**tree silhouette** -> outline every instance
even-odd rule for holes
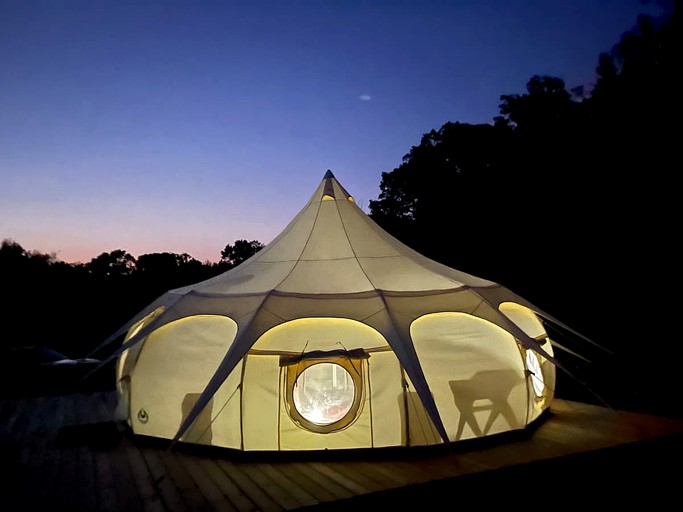
[[[424,135],[419,145],[414,147],[404,156],[402,164],[391,172],[382,174],[381,191],[378,201],[370,201],[370,214],[379,224],[406,243],[422,253],[445,263],[475,273],[486,269],[482,259],[487,256],[491,238],[486,225],[494,225],[502,214],[507,168],[501,164],[509,157],[512,132],[506,125],[472,125],[460,123],[446,123],[439,129]],[[457,240],[456,245],[442,243],[443,239]]]
[[[659,265],[676,252],[671,237],[661,237],[662,231],[675,232],[677,176],[671,163],[677,161],[680,109],[678,73],[681,42],[680,1],[676,1],[673,10],[660,20],[642,17],[612,50],[599,56],[596,86],[568,90],[561,77],[532,75],[523,94],[501,95],[500,114],[490,126],[449,123],[424,135],[394,170],[382,173],[379,200],[370,202],[371,216],[393,234],[416,249],[444,263],[508,285],[553,312],[570,313],[564,317],[580,324],[581,308],[599,306],[583,296],[586,282],[598,282],[626,294],[628,287],[615,262],[636,266]],[[615,326],[601,318],[584,327],[597,338],[611,339]],[[604,309],[609,319],[618,317],[617,307]]]
[[[248,240],[240,239],[234,242],[234,244],[227,244],[225,248],[221,252],[221,262],[226,263],[233,267],[240,264],[255,254],[263,248],[264,244],[256,240],[246,241]]]
[[[130,275],[136,268],[136,259],[130,254],[124,250],[119,249],[114,251],[101,253],[100,255],[92,259],[89,263],[85,265],[86,269],[93,275],[105,277],[120,277]]]
[[[524,94],[501,95],[500,115],[475,137],[475,126],[449,123],[424,135],[398,168],[382,174],[379,199],[370,203],[372,217],[406,243],[439,261],[504,284],[598,342],[614,349],[637,369],[644,344],[651,340],[654,321],[674,317],[665,304],[653,298],[668,296],[666,273],[677,272],[678,197],[677,192],[681,107],[680,94],[681,2],[676,0],[663,18],[640,17],[636,27],[624,35],[615,48],[599,56],[596,85],[569,89],[561,78],[533,75]],[[677,371],[672,368],[658,373],[657,386],[647,397],[665,407],[672,401],[662,389],[675,389],[675,382],[659,385]],[[646,306],[642,298],[650,297],[663,309],[633,316],[631,305]],[[638,296],[633,277],[648,292]]]

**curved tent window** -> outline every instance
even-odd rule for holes
[[[165,311],[165,307],[161,306],[145,317],[132,326],[127,333],[124,339],[124,344],[126,343],[145,327],[148,325],[156,318]]]
[[[165,307],[161,306],[134,324],[128,331],[125,336],[122,344],[124,346],[139,332],[165,311]],[[119,358],[116,371],[117,383],[130,371],[129,365],[130,365],[129,359],[131,355],[131,349],[135,355],[134,360],[137,356],[143,345],[138,343],[137,347],[129,348],[123,351]]]
[[[281,364],[285,370],[285,399],[288,412],[295,424],[309,431],[323,434],[339,431],[351,425],[359,415],[363,399],[363,359],[369,357],[361,350],[346,351],[318,352],[294,358],[282,357]]]
[[[499,310],[511,321],[515,324],[526,334],[531,338],[543,344],[548,336],[541,320],[531,309],[516,303],[510,302],[504,302],[499,305]]]
[[[546,387],[540,360],[538,355],[532,350],[527,349],[526,352],[525,359],[531,382],[534,393],[538,398],[542,398],[545,392]]]

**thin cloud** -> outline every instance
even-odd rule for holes
[[[369,101],[371,100],[371,96],[368,94],[361,94],[359,97],[360,100],[363,101]]]

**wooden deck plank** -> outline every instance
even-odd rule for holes
[[[235,483],[257,506],[259,510],[266,512],[279,512],[285,509],[258,485],[247,473],[242,470],[243,464],[237,464],[220,458],[217,462],[219,466]]]
[[[302,503],[295,498],[285,489],[277,483],[260,468],[254,464],[241,464],[240,469],[245,473],[266,493],[285,510],[293,510],[301,507]]]
[[[159,491],[143,457],[137,447],[131,444],[125,443],[128,445],[124,448],[131,472],[139,493],[141,499],[145,505],[145,508],[151,512],[164,512],[164,508],[161,499]]]
[[[38,462],[40,465],[39,471],[42,484],[36,490],[35,500],[41,504],[49,504],[57,493],[60,478],[59,474],[61,461],[61,456],[60,449],[57,445],[57,441],[59,433],[59,428],[63,423],[67,401],[66,396],[56,396],[54,402],[54,406],[50,410],[50,416],[44,414],[43,419],[44,434],[42,437],[44,443],[42,461]]]
[[[298,462],[296,463],[289,463],[303,474],[323,488],[330,492],[336,499],[343,499],[354,496],[354,493],[340,484],[335,480],[313,468],[310,464]]]
[[[121,500],[123,506],[120,510],[133,511],[144,510],[145,504],[141,497],[137,486],[131,473],[124,446],[126,444],[122,442],[122,446],[109,452],[109,460],[113,478],[116,483],[116,489]]]
[[[181,460],[181,456],[167,450],[158,450],[157,452],[166,470],[167,474],[172,480],[183,496],[188,505],[189,510],[198,511],[207,511],[212,510],[211,506],[203,495],[190,475]]]
[[[382,482],[380,477],[373,471],[359,464],[355,461],[341,461],[337,462],[331,461],[327,461],[326,465],[343,474],[348,478],[354,481],[358,484],[366,488],[371,492],[379,491],[387,489],[386,485]]]
[[[181,492],[177,487],[174,480],[168,475],[163,463],[158,453],[159,450],[147,448],[140,448],[140,452],[146,463],[149,469],[152,480],[159,493],[165,509],[171,512],[183,512],[191,509],[183,497]]]
[[[405,486],[416,483],[420,483],[431,480],[429,474],[411,461],[392,460],[390,461],[382,462],[381,464],[389,468],[392,473],[398,478],[402,478],[405,482]]]
[[[184,456],[183,463],[191,476],[206,499],[211,505],[215,511],[235,512],[238,510],[223,492],[213,479],[209,476],[203,466],[199,463],[200,459],[192,456]]]
[[[356,496],[364,500],[416,492],[438,485],[446,489],[462,475],[494,474],[547,461],[560,461],[573,454],[597,453],[618,447],[645,446],[644,442],[666,436],[683,441],[683,421],[611,410],[590,405],[556,401],[548,417],[535,428],[515,436],[488,439],[474,445],[459,444],[450,452],[413,455],[418,451],[406,451],[407,457],[378,458],[379,451],[366,459],[361,451],[353,458],[286,461],[280,456],[272,461],[242,459],[235,461],[225,459],[225,452],[212,456],[210,451],[200,455],[151,447],[127,435],[122,437],[112,421],[114,392],[95,393],[0,401],[0,431],[3,447],[17,447],[5,452],[3,470],[10,473],[11,493],[5,502],[11,505],[9,509],[25,506],[41,509],[49,507],[77,512],[84,510],[178,512],[201,510],[211,511],[272,512],[302,508],[346,507],[344,500]],[[100,442],[99,435],[110,427],[116,435],[110,444]],[[673,460],[680,452],[661,455]]]
[[[390,471],[382,468],[380,463],[375,461],[355,461],[351,468],[355,472],[365,476],[379,485],[384,489],[389,489],[401,486],[407,484],[394,476]]]
[[[14,476],[18,481],[14,490],[23,499],[33,502],[36,497],[35,495],[34,482],[41,478],[43,469],[40,465],[36,464],[34,457],[41,457],[42,453],[37,445],[41,442],[40,436],[33,435],[40,421],[41,414],[30,414],[25,419],[25,423],[17,423],[19,429],[22,430],[21,434],[22,438],[20,443],[16,444],[18,449],[14,452],[18,462],[18,469]],[[41,397],[33,400],[31,406],[40,411],[46,408],[44,398]]]
[[[91,435],[87,435],[85,439],[81,439],[76,448],[76,458],[78,466],[78,477],[81,484],[81,491],[79,495],[79,504],[82,510],[101,510],[101,481],[97,469],[93,455],[93,451],[89,444],[93,439]],[[93,393],[87,393],[83,396],[84,404],[80,399],[80,395],[71,395],[71,401],[74,411],[74,424],[80,426],[86,425],[91,422],[92,410],[97,407],[93,399]]]
[[[361,464],[365,466],[371,466],[374,471],[381,474],[393,484],[397,486],[408,485],[415,481],[411,478],[406,476],[402,470],[396,465],[382,461],[372,462],[364,461],[360,461]]]
[[[125,505],[120,498],[120,494],[117,488],[118,483],[115,479],[109,455],[106,451],[94,451],[94,462],[98,476],[99,493],[99,510],[103,512],[117,512],[123,510]]]
[[[270,478],[280,487],[287,491],[293,498],[304,506],[310,506],[318,504],[319,500],[311,494],[297,481],[289,476],[286,472],[286,468],[280,468],[279,466],[268,463],[259,463],[254,466]]]
[[[330,490],[329,484],[333,482],[326,478],[326,484],[321,484],[318,480],[311,478],[311,475],[306,473],[301,469],[302,465],[287,463],[278,463],[277,467],[299,483],[303,488],[320,502],[333,501],[341,497]],[[313,472],[317,475],[319,473]]]
[[[101,510],[106,511],[116,512],[124,509],[125,504],[121,498],[118,486],[121,484],[116,480],[115,471],[112,465],[111,451],[120,449],[120,440],[115,439],[102,439],[97,442],[101,449],[93,450],[94,456],[94,463],[98,473],[99,487],[99,491],[100,495],[99,500]],[[100,392],[92,394],[89,410],[91,415],[88,419],[95,423],[107,423],[111,418],[111,414],[105,397],[105,393]],[[115,436],[117,431],[112,430],[108,435]]]
[[[66,509],[77,510],[81,510],[80,506],[81,500],[81,487],[79,484],[75,489],[71,483],[74,480],[78,481],[78,455],[77,450],[70,442],[62,446],[59,452],[59,457],[60,465],[58,475],[59,484],[56,489],[56,493],[58,500]],[[60,430],[59,434],[64,442],[64,428],[73,425],[75,421],[76,409],[76,402],[72,394],[65,397],[64,408],[63,423],[59,426]]]
[[[248,496],[228,477],[215,460],[207,458],[200,458],[199,463],[203,469],[216,484],[238,511],[243,512],[253,512],[258,510],[256,504],[250,500]]]
[[[100,501],[100,494],[101,481],[92,455],[92,451],[87,444],[82,444],[76,448],[77,473],[80,484],[79,502],[80,510],[101,510]]]
[[[309,464],[313,469],[323,474],[351,492],[353,495],[364,494],[372,492],[371,488],[361,484],[352,478],[349,478],[346,473],[334,467],[334,465],[330,465],[320,462],[313,462]]]

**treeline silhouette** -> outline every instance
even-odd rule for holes
[[[491,124],[474,125],[450,122],[424,135],[394,170],[382,174],[379,199],[370,203],[371,216],[388,231],[420,252],[447,265],[501,283],[615,353],[607,373],[603,365],[599,370],[617,385],[636,381],[641,400],[661,402],[661,406],[679,402],[678,366],[683,349],[672,341],[675,314],[669,306],[680,230],[678,175],[680,171],[681,115],[680,82],[681,1],[671,2],[662,18],[640,16],[635,27],[597,61],[597,82],[591,87],[568,89],[561,77],[532,76],[524,94],[501,95],[500,114]]]
[[[167,290],[199,282],[226,271],[244,261],[264,246],[258,241],[237,240],[232,244],[227,244],[218,263],[200,262],[188,254],[164,253],[143,254],[135,258],[123,249],[103,253],[86,263],[66,263],[51,255],[25,249],[15,241],[6,238],[0,246],[0,280],[3,296],[3,327],[0,348],[7,352],[23,347],[49,347],[71,358],[80,358],[86,355],[139,311]]]

